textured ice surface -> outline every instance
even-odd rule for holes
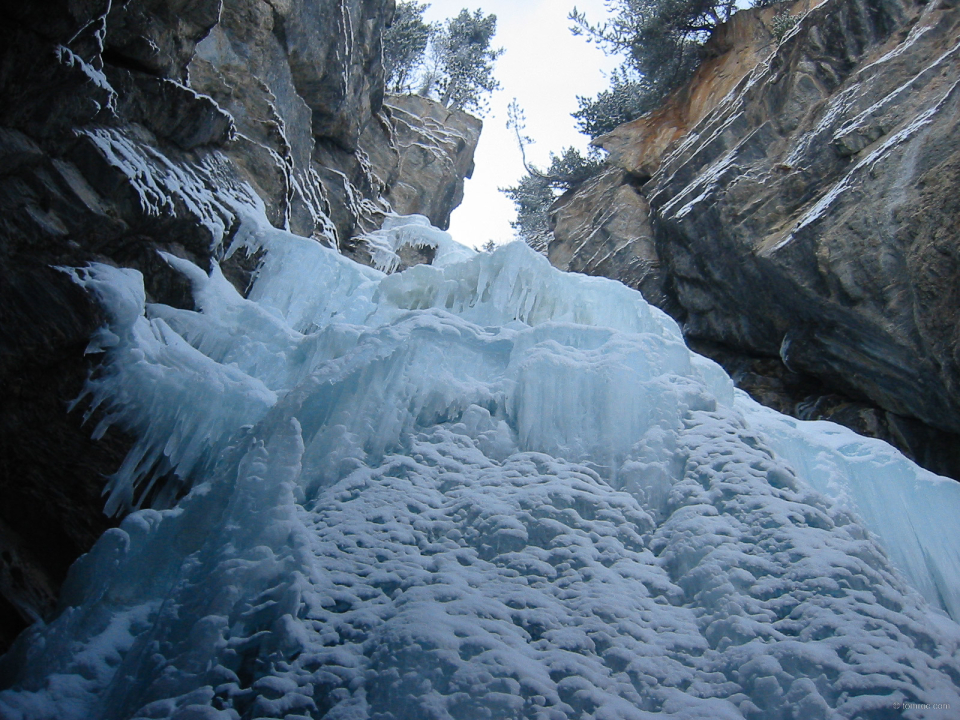
[[[860,436],[847,428],[823,421],[809,422],[799,421],[762,407],[744,394],[738,396],[738,406],[748,417],[751,425],[761,430],[768,445],[792,465],[810,485],[855,513],[871,531],[877,534],[892,561],[904,572],[908,581],[930,601],[948,612],[953,619],[960,619],[960,542],[954,528],[960,486],[953,480],[935,475],[911,462],[895,449],[881,441]]]
[[[137,503],[151,478],[191,492],[169,509],[143,509],[130,515],[71,570],[58,616],[29,630],[3,662],[0,717],[20,720],[114,718],[544,719],[723,718],[949,718],[960,708],[960,628],[942,609],[956,614],[958,485],[922,472],[887,447],[824,423],[793,422],[738,397],[718,366],[687,351],[675,324],[621,284],[559,272],[521,243],[388,275],[354,264],[331,250],[249,218],[234,249],[267,251],[249,300],[239,296],[216,269],[209,275],[181,259],[166,258],[192,281],[199,313],[146,304],[137,274],[99,265],[74,273],[101,300],[110,322],[90,344],[104,359],[87,389],[95,404],[141,440],[112,483],[111,508]],[[397,222],[399,232],[432,235],[417,219]]]

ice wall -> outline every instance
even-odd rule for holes
[[[943,718],[960,705],[960,627],[944,612],[957,613],[957,529],[948,520],[960,507],[960,486],[923,473],[889,449],[822,423],[797,423],[750,404],[715,364],[689,352],[672,321],[619,283],[559,272],[520,243],[475,255],[418,218],[393,218],[380,240],[392,253],[405,241],[438,247],[437,263],[388,276],[248,216],[231,252],[266,251],[249,300],[239,296],[220,273],[167,257],[192,282],[198,312],[145,304],[137,273],[99,265],[71,272],[104,304],[110,322],[90,344],[104,359],[88,385],[89,403],[140,440],[110,485],[109,509],[129,508],[148,498],[153,509],[135,511],[72,568],[58,616],[29,630],[0,664],[0,716],[7,718],[477,718]]]

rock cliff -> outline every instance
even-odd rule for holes
[[[960,164],[960,11],[953,2],[916,3],[898,0],[827,0],[819,5],[796,3],[789,9],[800,21],[778,41],[771,30],[773,8],[738,13],[708,44],[708,58],[688,86],[675,94],[664,107],[597,140],[609,152],[606,172],[558,201],[554,209],[555,237],[548,251],[559,267],[615,277],[639,289],[680,321],[690,342],[725,363],[746,388],[768,404],[804,417],[829,417],[890,440],[933,470],[960,478],[960,294],[958,171]]]
[[[102,514],[101,487],[126,454],[130,440],[115,432],[93,441],[94,416],[84,427],[82,409],[67,414],[67,407],[80,393],[90,366],[84,354],[91,332],[102,324],[101,312],[58,268],[98,260],[143,271],[149,299],[183,307],[192,304],[186,283],[157,256],[160,249],[204,265],[221,260],[225,274],[243,291],[257,259],[224,256],[245,207],[263,205],[272,223],[364,259],[364,234],[378,228],[386,211],[423,213],[442,226],[460,199],[481,128],[478,120],[419,98],[384,98],[380,38],[394,11],[393,0],[128,0],[62,0],[43,4],[4,4],[0,19],[0,282],[0,468],[0,651],[24,624],[49,610],[68,567],[113,521]]]

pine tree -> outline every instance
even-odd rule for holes
[[[609,89],[599,92],[595,98],[577,96],[579,110],[573,113],[579,131],[594,139],[610,131],[618,126],[637,118],[656,107],[660,99],[659,95],[647,80],[628,65],[614,71],[611,75],[611,85]]]
[[[700,63],[700,49],[715,27],[728,19],[736,9],[736,0],[609,0],[608,5],[614,12],[612,19],[600,24],[591,24],[583,13],[574,8],[569,17],[573,24],[571,31],[602,47],[606,53],[622,55],[626,58],[619,72],[613,76],[611,89],[599,94],[596,99],[579,98],[580,109],[575,115],[582,130],[593,137],[609,131],[620,122],[630,120],[651,109],[669,93],[684,83]]]
[[[514,130],[527,174],[521,178],[516,186],[499,189],[514,202],[517,213],[516,220],[511,223],[518,236],[537,251],[545,254],[551,237],[549,210],[561,193],[577,186],[598,173],[602,166],[602,161],[595,157],[585,157],[574,147],[565,148],[560,154],[550,153],[550,163],[546,172],[527,162],[526,147],[534,142],[525,133],[525,116],[516,99],[509,104],[507,127]]]
[[[417,0],[401,0],[398,4],[393,24],[383,32],[383,52],[387,91],[395,93],[417,93],[437,100],[448,108],[484,113],[487,95],[500,86],[493,75],[493,64],[504,50],[491,48],[496,29],[496,15],[485,15],[479,9],[472,14],[465,9],[442,24],[429,24],[424,21],[424,13],[429,6],[420,4]]]
[[[493,76],[493,63],[503,53],[503,49],[492,49],[491,44],[496,31],[497,17],[493,14],[484,16],[481,10],[477,10],[472,14],[464,8],[456,17],[449,19],[434,38],[433,47],[436,58],[437,77],[435,83],[440,102],[447,107],[455,109],[483,111],[486,96],[500,85]]]
[[[424,13],[429,6],[420,4],[414,0],[401,0],[397,5],[392,24],[383,32],[383,60],[386,77],[386,90],[396,94],[412,92],[418,75],[422,68],[427,47],[437,28],[423,20]]]

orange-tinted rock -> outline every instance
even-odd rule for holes
[[[739,13],[712,43],[718,49],[687,86],[673,95],[661,109],[615,130],[598,141],[610,152],[609,163],[631,174],[650,212],[616,238],[604,237],[605,219],[634,211],[638,203],[587,184],[558,204],[552,254],[568,266],[609,275],[637,288],[643,275],[625,263],[594,268],[591,260],[649,225],[666,296],[648,296],[680,321],[688,338],[702,348],[746,358],[776,358],[785,376],[806,377],[821,388],[811,392],[809,381],[773,383],[816,394],[840,393],[878,409],[835,414],[881,418],[879,433],[937,471],[960,477],[960,324],[960,233],[960,206],[956,201],[960,170],[960,10],[952,1],[915,4],[909,0],[828,0],[810,9],[780,43],[765,44],[764,10]],[[812,409],[853,405],[797,396],[788,402],[800,416]]]
[[[774,16],[785,9],[779,5],[770,7],[742,10],[717,28],[702,50],[705,58],[690,81],[669,96],[661,107],[598,138],[592,143],[607,151],[609,164],[615,165],[640,178],[649,178],[659,167],[664,152],[718,106],[758,65],[769,57],[777,42],[773,28]],[[824,0],[801,0],[788,6],[787,12],[795,17]]]

